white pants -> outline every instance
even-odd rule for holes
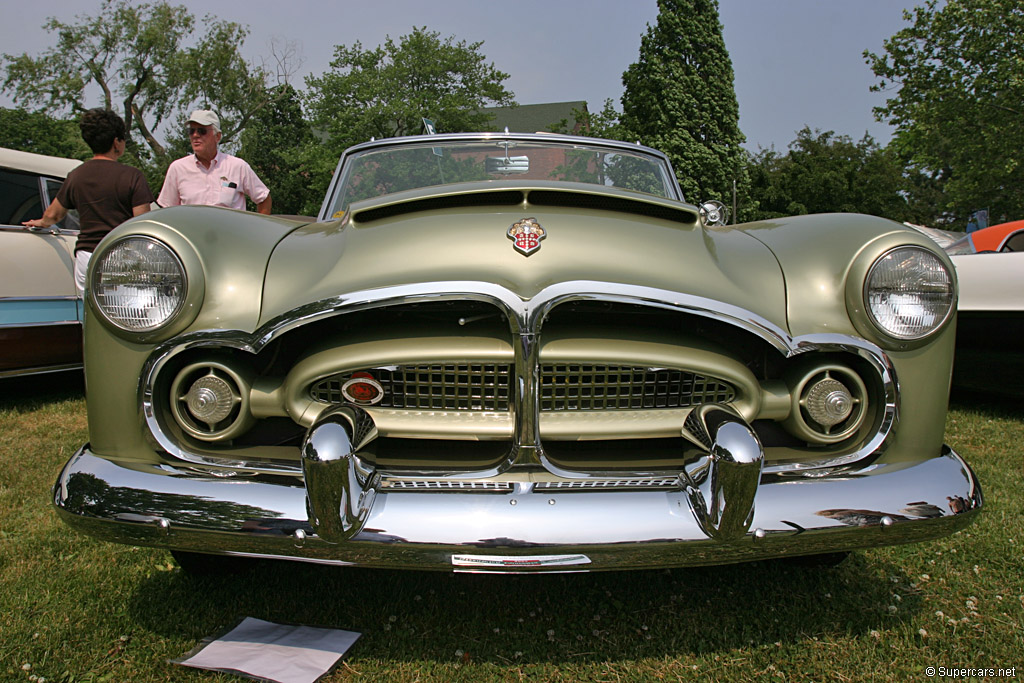
[[[77,290],[80,295],[84,295],[87,268],[92,255],[91,251],[80,250],[75,253],[74,275]]]

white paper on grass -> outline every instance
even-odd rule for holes
[[[281,625],[247,616],[239,625],[223,636],[214,640],[193,655],[177,663],[191,667],[212,670],[236,672],[279,683],[313,683],[336,663],[359,637],[359,633],[335,629]]]

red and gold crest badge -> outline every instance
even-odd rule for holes
[[[540,242],[546,237],[546,230],[533,218],[525,218],[510,226],[507,232],[508,237],[513,241],[513,245],[515,249],[527,257],[540,248]]]

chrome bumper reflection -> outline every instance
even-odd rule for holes
[[[647,568],[714,564],[914,542],[944,536],[968,525],[982,506],[981,488],[969,466],[948,447],[940,457],[910,464],[879,464],[815,477],[763,474],[755,491],[753,513],[739,531],[727,508],[719,515],[713,505],[702,510],[710,517],[724,521],[732,532],[714,539],[695,510],[693,488],[681,485],[678,490],[583,491],[541,488],[526,480],[509,489],[426,492],[375,487],[353,463],[345,464],[345,476],[321,478],[323,486],[344,485],[348,474],[367,485],[361,495],[347,497],[350,505],[331,541],[320,536],[313,521],[325,512],[307,509],[307,489],[300,477],[260,476],[219,478],[189,469],[113,462],[83,448],[69,461],[54,487],[54,502],[64,520],[78,530],[115,542],[205,552],[273,557],[324,563],[396,568],[491,571],[557,571]],[[757,466],[741,453],[734,464],[742,470]],[[558,560],[560,556],[583,556],[569,566]],[[713,498],[716,484],[710,483],[706,494]],[[517,555],[530,561],[516,564]],[[495,562],[479,561],[491,555]]]

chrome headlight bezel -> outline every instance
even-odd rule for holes
[[[951,266],[933,251],[918,245],[904,244],[887,250],[873,260],[864,277],[861,293],[864,314],[872,326],[883,339],[898,344],[912,344],[929,339],[945,326],[956,310],[957,292],[955,275]],[[896,296],[908,297],[905,302],[893,301]],[[906,268],[907,261],[917,261]],[[921,319],[916,323],[909,322],[915,318]],[[885,307],[889,308],[889,315],[885,315]],[[901,313],[900,306],[908,310]]]
[[[89,271],[89,299],[92,307],[106,326],[120,336],[139,342],[150,342],[164,339],[184,329],[196,316],[204,287],[201,268],[191,248],[176,248],[163,239],[143,234],[130,234],[101,245],[91,260]],[[147,270],[145,264],[134,273],[128,273],[129,281],[113,283],[106,279],[110,274],[108,268],[109,260],[132,251],[137,253],[129,258],[137,258],[138,253],[149,251],[160,261],[164,273],[158,273],[159,269]],[[142,318],[157,313],[150,323],[130,320],[128,316],[117,312],[105,299],[105,290],[122,286],[132,287],[136,291],[130,295],[136,299],[135,318]],[[172,300],[168,301],[167,287],[173,288]],[[138,275],[134,281],[130,279],[132,275]]]

